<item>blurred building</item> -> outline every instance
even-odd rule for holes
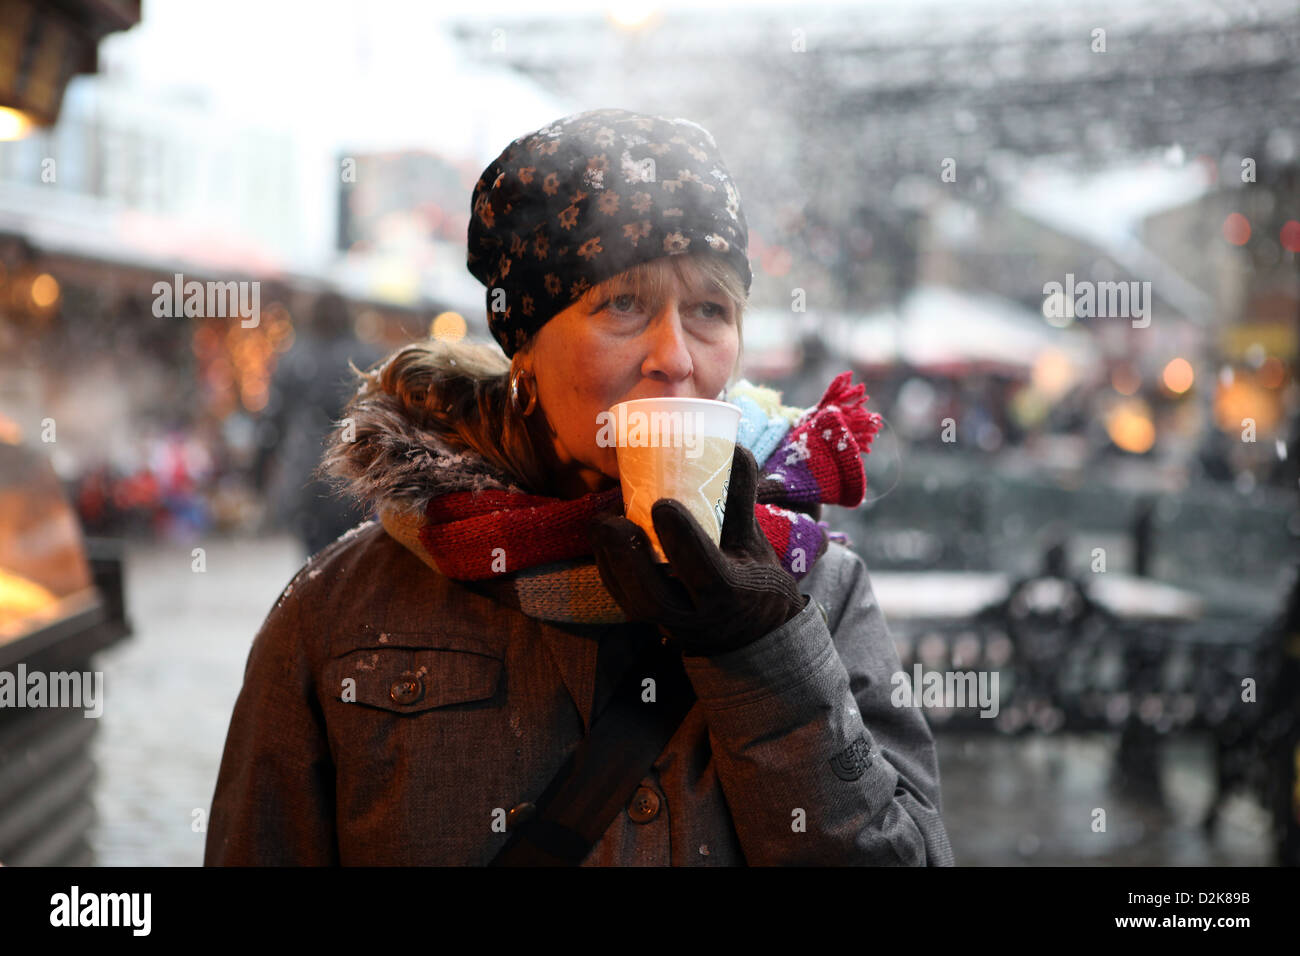
[[[336,366],[427,335],[486,335],[482,291],[463,266],[472,183],[488,160],[519,131],[548,121],[565,108],[530,81],[497,68],[464,66],[441,38],[445,28],[429,11],[403,11],[409,31],[392,31],[382,19],[359,25],[350,17],[302,18],[296,10],[246,3],[209,6],[155,1],[140,24],[102,42],[96,75],[71,78],[54,126],[21,128],[0,150],[0,431],[31,436],[49,419],[59,426],[50,450],[56,468],[103,525],[184,532],[274,521],[287,510],[256,500],[257,471],[288,429],[261,425],[284,410],[271,385],[279,364],[321,338],[311,317],[317,300],[332,292],[344,297],[353,349],[339,345]],[[444,93],[471,73],[508,107],[483,112]],[[212,284],[238,292],[250,313],[212,312]],[[178,291],[195,281],[209,290],[205,307],[187,315]],[[182,475],[172,464],[198,459],[174,451],[197,442],[209,464]]]

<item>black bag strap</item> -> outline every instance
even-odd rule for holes
[[[536,811],[530,818],[514,827],[511,837],[488,866],[571,866],[580,864],[630,799],[695,702],[695,694],[682,664],[680,652],[657,637],[646,639],[646,647],[629,662],[603,711],[595,715],[587,735],[535,803]],[[642,701],[642,681],[647,677],[655,678],[655,702]],[[610,635],[603,640],[624,639],[624,635]]]

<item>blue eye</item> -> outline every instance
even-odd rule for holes
[[[613,307],[614,311],[631,313],[636,305],[636,298],[631,294],[621,294],[611,298],[607,303]],[[621,308],[618,304],[625,300],[628,302],[627,308]]]

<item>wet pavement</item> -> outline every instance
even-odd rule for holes
[[[95,744],[99,778],[96,791],[97,822],[91,837],[98,865],[201,865],[205,833],[198,829],[209,808],[231,712],[241,684],[249,646],[277,596],[305,559],[294,538],[280,536],[260,539],[216,539],[187,544],[130,544],[127,549],[127,605],[136,635],[98,658],[96,666],[104,671],[105,707]],[[1059,738],[964,735],[940,731],[938,738],[945,818],[958,865],[1266,865],[1271,862],[1267,815],[1254,799],[1240,795],[1226,802],[1214,832],[1203,832],[1198,824],[1212,797],[1213,780],[1207,741],[1188,737],[1165,742],[1159,768],[1165,801],[1126,791],[1111,770],[1118,737],[1104,734]],[[191,547],[203,546],[206,571],[192,571]],[[1097,808],[1105,811],[1105,832],[1094,832]]]
[[[1272,865],[1268,814],[1256,799],[1240,794],[1227,797],[1211,833],[1199,826],[1213,799],[1214,779],[1209,740],[1191,737],[1163,741],[1157,773],[1163,797],[1133,792],[1112,769],[1119,742],[1118,734],[1007,738],[984,735],[939,734],[938,743],[945,819],[958,865],[1050,865],[1203,866]],[[1093,830],[1098,808],[1104,811],[1105,831]]]
[[[97,864],[115,866],[201,866],[205,836],[195,810],[205,818],[211,802],[224,741],[252,641],[275,600],[304,560],[296,541],[288,536],[258,539],[214,540],[172,545],[130,544],[126,554],[127,612],[135,630],[134,636],[98,658],[96,666],[104,671],[105,707],[95,745],[99,779],[95,794],[97,824],[91,836]],[[192,571],[191,548],[203,546],[205,572]]]

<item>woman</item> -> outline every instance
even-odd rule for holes
[[[741,315],[751,280],[740,200],[710,134],[691,122],[603,109],[570,116],[512,142],[476,183],[468,238],[470,271],[486,285],[489,328],[510,362],[483,346],[427,342],[406,346],[362,377],[322,468],[380,514],[314,556],[286,588],[255,641],[221,765],[207,837],[206,864],[395,864],[950,865],[932,735],[918,711],[889,704],[898,659],[862,561],[818,520],[821,503],[860,504],[866,484],[860,457],[880,423],[845,372],[813,410],[785,408],[775,392],[738,381]],[[598,414],[621,400],[669,396],[729,399],[744,410],[719,544],[678,503],[662,498],[652,516],[669,565],[654,564],[645,532],[622,516],[616,450],[597,440]]]

